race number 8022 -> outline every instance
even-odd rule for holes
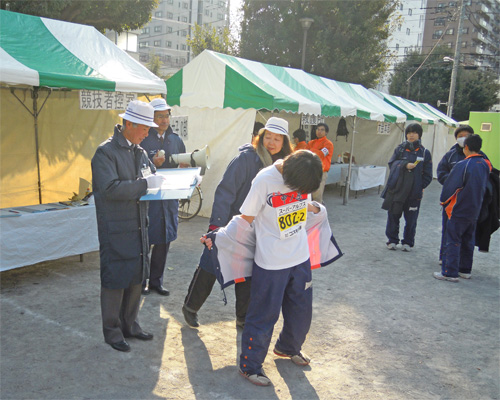
[[[278,219],[280,230],[283,231],[292,227],[302,222],[306,222],[306,209],[304,208],[298,210],[279,217]]]

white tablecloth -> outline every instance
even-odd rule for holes
[[[328,172],[327,176],[326,185],[331,184],[337,183],[341,181],[341,172],[342,168],[347,167],[349,166],[346,164],[331,164],[330,170]]]
[[[385,179],[387,168],[380,166],[353,166],[352,167],[350,187],[351,190],[357,191],[379,186],[385,184]],[[348,172],[348,166],[349,165],[345,164],[345,168],[341,168],[341,182],[345,182]]]
[[[94,204],[80,207],[74,207],[67,209],[34,213],[22,213],[19,217],[0,218],[0,271],[7,270],[48,260],[52,260],[98,250],[99,246],[98,240],[95,208]]]

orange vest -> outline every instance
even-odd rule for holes
[[[322,161],[323,167],[323,171],[325,172],[329,171],[331,165],[331,161],[334,151],[334,145],[326,136],[318,139],[312,140],[308,143],[308,149],[318,155]]]

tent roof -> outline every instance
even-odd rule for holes
[[[440,121],[449,126],[458,126],[458,123],[438,110],[428,104],[416,102],[396,96],[370,89],[374,93],[376,94],[385,101],[407,115],[407,119],[417,121],[428,124],[434,124]]]
[[[270,65],[205,50],[167,81],[168,92],[167,97],[168,104],[192,107],[225,108],[249,108],[275,110],[331,117],[348,116],[357,116],[361,118],[389,122],[405,122],[406,115],[377,97],[362,86],[339,82],[307,73],[301,70]]]
[[[156,76],[101,34],[94,27],[0,10],[0,82],[9,85],[41,86],[55,88],[100,90],[157,94],[166,94],[166,83]]]

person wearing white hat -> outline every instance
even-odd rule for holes
[[[149,241],[152,246],[150,272],[142,284],[142,294],[147,295],[154,291],[163,296],[169,296],[169,291],[163,287],[165,265],[170,244],[177,238],[178,218],[178,200],[159,200],[150,203],[149,212],[149,225],[148,229]],[[156,98],[149,103],[154,108],[154,122],[159,126],[150,128],[148,135],[141,144],[146,151],[150,160],[154,163],[156,168],[178,168],[177,164],[171,160],[171,155],[186,152],[185,146],[182,140],[172,129],[170,125],[171,108],[163,98]],[[184,167],[189,165],[180,165]]]
[[[141,340],[152,340],[153,335],[142,330],[137,319],[141,296],[141,286],[143,279],[148,273],[149,262],[148,257],[149,247],[147,231],[147,223],[148,201],[138,201],[151,188],[160,187],[164,177],[155,175],[156,168],[139,145],[147,135],[149,128],[158,126],[154,121],[154,109],[147,103],[139,101],[131,101],[124,113],[119,116],[123,118],[123,125],[115,125],[113,136],[99,145],[91,162],[100,251],[101,293],[101,308],[104,339],[113,349],[126,352],[131,350],[126,338],[135,338]]]

